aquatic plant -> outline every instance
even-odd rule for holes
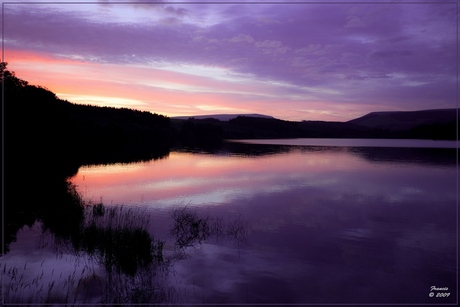
[[[73,266],[73,271],[59,272],[55,269],[53,263],[42,261],[39,270],[26,262],[22,267],[4,263],[1,273],[3,282],[0,291],[5,303],[12,304],[46,304],[57,303],[61,304],[104,303],[157,303],[174,297],[174,290],[164,284],[168,271],[168,263],[163,260],[163,242],[152,238],[147,229],[151,218],[144,211],[120,206],[110,207],[99,204],[92,206],[86,206],[84,212],[85,217],[78,234],[74,233],[68,241],[41,226],[42,232],[39,248],[49,247],[56,252],[56,261],[66,261],[64,267],[68,269]],[[101,271],[99,264],[105,269]]]
[[[211,223],[209,217],[199,217],[196,211],[192,211],[186,207],[178,209],[172,210],[172,216],[175,222],[173,227],[170,232],[175,236],[176,240],[175,244],[180,248],[191,246],[196,240],[200,243],[208,238],[212,234]]]
[[[39,266],[27,262],[23,265],[4,263],[1,269],[3,283],[0,291],[5,303],[10,304],[139,304],[180,303],[180,291],[176,285],[169,284],[168,277],[174,261],[181,258],[176,253],[169,259],[164,259],[163,252],[164,241],[153,239],[148,230],[151,219],[145,210],[120,206],[107,207],[100,203],[84,206],[84,218],[77,233],[73,231],[70,239],[54,234],[49,228],[37,226],[42,231],[39,249],[54,251],[56,259],[44,259]],[[213,217],[185,207],[172,211],[174,226],[171,231],[175,239],[175,245],[184,253],[186,248],[203,242],[211,238],[225,237],[239,243],[245,240],[247,226],[241,219],[226,220],[221,217]]]
[[[150,216],[143,211],[136,210],[132,208],[126,209],[122,206],[104,207],[101,203],[88,208],[86,212],[85,224],[82,228],[79,240],[76,247],[77,250],[82,250],[91,255],[96,255],[103,264],[108,272],[114,268],[121,271],[126,274],[134,277],[139,267],[145,267],[153,262],[160,263],[164,260],[162,252],[164,242],[155,239],[148,233],[147,229],[150,222]]]
[[[159,303],[177,301],[178,296],[174,289],[168,286],[165,281],[168,273],[168,266],[148,266],[138,270],[135,275],[130,276],[118,271],[106,272],[101,272],[96,261],[90,257],[86,257],[82,260],[81,256],[67,255],[61,260],[67,264],[66,270],[62,271],[54,268],[55,260],[43,260],[36,271],[32,267],[27,261],[24,266],[8,266],[5,262],[1,268],[1,275],[3,281],[0,293],[4,303],[12,305],[27,304],[61,304],[69,305],[92,304],[96,305],[105,304]]]
[[[224,222],[224,218],[220,217],[211,218],[210,216],[200,216],[196,210],[192,210],[186,206],[185,207],[172,210],[171,215],[174,221],[174,225],[171,229],[171,233],[175,238],[175,245],[181,249],[192,246],[197,242],[200,244],[205,240],[211,237],[219,237],[223,236],[227,238],[235,241],[239,244],[246,240],[247,232],[247,226],[245,222],[241,220],[241,215],[237,219]]]

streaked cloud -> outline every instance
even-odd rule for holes
[[[457,17],[455,3],[355,3],[225,4],[211,3],[193,4],[153,3],[134,3],[130,4],[103,3],[97,4],[6,4],[4,13],[5,59],[20,77],[49,88],[67,97],[87,96],[100,97],[117,97],[122,100],[98,100],[113,105],[121,105],[121,101],[167,115],[183,115],[179,106],[183,106],[183,113],[204,112],[192,106],[215,106],[216,110],[230,109],[271,115],[292,120],[312,119],[345,120],[376,110],[409,110],[456,107]]]

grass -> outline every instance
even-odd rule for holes
[[[148,266],[152,262],[159,264],[163,262],[163,255],[162,251],[164,242],[154,239],[147,230],[150,222],[150,217],[144,210],[128,208],[121,206],[105,208],[101,203],[91,207],[87,212],[79,241],[74,243],[77,250],[82,250],[91,255],[96,255],[105,267],[107,271],[118,270],[130,276],[134,276],[139,268]]]
[[[13,304],[39,304],[58,303],[75,304],[81,295],[78,291],[75,291],[79,275],[82,281],[87,275],[94,274],[94,267],[92,270],[88,264],[82,267],[75,265],[73,272],[69,272],[67,276],[63,276],[62,272],[54,275],[55,270],[48,271],[49,266],[47,261],[43,260],[34,275],[27,271],[27,263],[21,268],[13,266],[8,267],[6,263],[2,267],[2,278],[3,282],[2,291],[2,295],[4,303]],[[85,301],[89,301],[89,298],[85,298]],[[28,267],[32,267],[31,263]],[[77,285],[80,286],[80,281]]]
[[[151,219],[145,210],[128,208],[122,206],[106,207],[102,203],[85,207],[83,220],[78,235],[74,235],[67,241],[55,234],[49,229],[43,227],[39,242],[39,251],[52,250],[55,258],[47,258],[40,262],[27,261],[23,264],[4,264],[0,267],[2,280],[1,295],[5,304],[59,304],[63,305],[100,304],[172,304],[180,302],[182,296],[176,286],[168,283],[168,276],[171,272],[172,259],[182,259],[173,255],[168,261],[163,258],[163,241],[155,240],[147,231]],[[175,239],[175,245],[183,253],[185,249],[213,237],[224,237],[239,243],[246,239],[246,224],[239,218],[228,222],[221,218],[212,218],[208,216],[202,216],[195,210],[185,207],[173,210],[172,215],[174,222],[171,232]]]
[[[85,217],[78,235],[74,235],[69,241],[65,241],[48,230],[43,228],[39,247],[43,249],[49,247],[56,252],[55,259],[47,259],[39,263],[26,262],[22,265],[8,265],[4,263],[1,271],[2,279],[1,295],[5,304],[78,304],[87,303],[91,304],[110,303],[157,303],[167,299],[175,299],[174,291],[165,285],[169,264],[163,260],[163,242],[152,238],[147,230],[151,218],[143,210],[121,207],[106,207],[101,204],[85,207]]]
[[[1,294],[5,304],[15,305],[22,304],[62,304],[69,305],[92,304],[112,304],[157,303],[177,301],[179,296],[164,281],[168,273],[167,268],[147,267],[137,271],[136,275],[130,276],[120,272],[104,273],[99,271],[97,264],[88,258],[88,263],[81,265],[76,264],[81,260],[76,257],[67,257],[68,268],[74,266],[73,270],[62,272],[56,271],[52,274],[49,269],[55,262],[51,259],[43,262],[38,272],[34,275],[16,266],[3,265],[2,272],[3,285]]]

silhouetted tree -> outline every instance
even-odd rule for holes
[[[31,226],[37,218],[45,223],[45,227],[64,237],[71,235],[75,230],[82,216],[81,207],[75,197],[74,191],[65,179],[76,173],[80,165],[90,163],[125,162],[164,157],[169,153],[170,133],[169,118],[164,116],[135,110],[76,105],[60,99],[51,91],[43,87],[31,85],[26,81],[20,79],[12,72],[7,69],[7,63],[1,63],[1,84],[4,101],[4,142],[5,180],[4,184],[5,210],[5,238],[4,247],[6,252],[10,242],[14,241],[17,230],[26,224]]]

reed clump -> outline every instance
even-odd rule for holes
[[[207,239],[214,237],[224,237],[230,240],[234,240],[238,245],[246,240],[247,234],[247,225],[239,215],[237,219],[226,221],[221,217],[200,216],[195,208],[195,210],[186,207],[173,209],[171,215],[174,221],[174,225],[171,229],[171,233],[175,238],[175,245],[180,249],[192,246],[198,242],[200,244]]]
[[[97,304],[156,303],[171,299],[173,290],[164,285],[169,268],[163,257],[163,242],[152,237],[147,230],[150,222],[150,217],[145,211],[121,206],[107,207],[101,204],[91,206],[85,206],[84,217],[78,233],[74,233],[68,241],[64,240],[44,227],[42,236],[50,236],[52,239],[42,239],[41,249],[51,246],[50,250],[56,252],[56,259],[47,259],[42,261],[40,266],[26,262],[23,266],[3,264],[1,272],[3,284],[0,290],[5,304]],[[60,272],[54,267],[58,263],[67,269]]]
[[[62,305],[137,304],[171,304],[180,302],[179,290],[169,283],[168,277],[172,266],[171,260],[165,260],[163,256],[164,241],[155,239],[148,231],[151,220],[145,209],[120,206],[105,206],[100,203],[84,206],[83,219],[76,231],[72,231],[70,237],[61,236],[43,225],[38,249],[47,251],[47,257],[40,263],[25,262],[22,266],[17,262],[5,263],[1,266],[2,284],[0,290],[5,304],[58,304]],[[173,210],[171,214],[174,222],[171,232],[175,239],[175,246],[179,248],[181,253],[187,248],[211,238],[224,237],[239,243],[246,239],[247,227],[240,217],[232,220],[200,214],[195,210],[186,207]],[[55,254],[55,259],[48,256]]]
[[[150,222],[150,216],[143,210],[130,208],[126,209],[124,206],[106,207],[101,204],[97,204],[86,209],[85,224],[82,228],[81,237],[77,245],[77,249],[82,250],[91,255],[96,255],[104,265],[107,271],[111,271],[114,267],[127,275],[134,276],[139,268],[145,267],[152,263],[161,264],[163,261],[163,248],[164,242],[153,238],[147,230]]]

